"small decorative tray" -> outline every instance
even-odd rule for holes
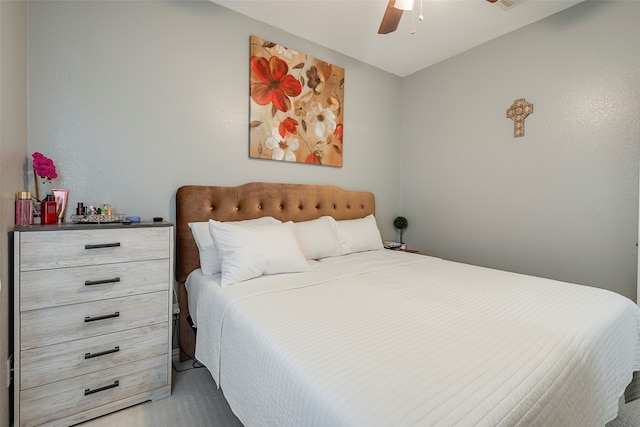
[[[118,223],[126,220],[126,214],[109,215],[101,214],[97,214],[95,215],[71,215],[71,222],[74,223],[86,224],[105,223]]]

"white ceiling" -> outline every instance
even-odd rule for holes
[[[505,12],[499,1],[493,4],[483,0],[422,0],[423,21],[418,21],[421,0],[415,0],[415,34],[410,34],[412,23],[412,11],[404,12],[397,31],[386,35],[377,34],[388,0],[210,0],[223,6],[381,69],[403,77],[479,45],[492,39],[546,17],[584,0],[526,0]],[[297,46],[285,46],[295,50]]]

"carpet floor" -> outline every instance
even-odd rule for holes
[[[112,427],[116,426],[139,427],[243,427],[240,422],[231,411],[221,391],[217,389],[209,372],[204,368],[193,368],[193,363],[189,361],[180,364],[174,363],[172,391],[171,397],[152,402],[148,402],[135,406],[80,424],[83,427]],[[626,405],[621,399],[618,417],[606,425],[606,427],[640,427],[640,399]]]
[[[174,363],[172,382],[172,393],[170,397],[152,402],[147,402],[94,419],[78,425],[78,427],[172,427],[242,427],[242,425],[232,412],[221,391],[217,387],[207,368],[194,368],[192,360],[181,363]]]

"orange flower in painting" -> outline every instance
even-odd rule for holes
[[[343,124],[337,124],[336,128],[334,132],[334,136],[336,136],[339,140],[340,144],[343,144]]]
[[[280,123],[279,127],[279,131],[280,135],[284,138],[286,134],[286,132],[288,132],[292,134],[296,134],[297,132],[297,127],[299,123],[298,121],[292,118],[288,117],[284,120],[284,121]]]
[[[316,164],[320,165],[322,164],[322,160],[321,155],[317,152],[315,152],[310,154],[306,157],[305,162],[308,164]]]
[[[266,105],[273,102],[274,107],[281,111],[286,112],[291,108],[291,102],[289,98],[298,96],[302,91],[302,85],[297,79],[288,73],[288,66],[286,62],[274,56],[268,59],[261,57],[251,56],[251,66],[252,72],[258,82],[251,84],[251,97],[258,105]]]

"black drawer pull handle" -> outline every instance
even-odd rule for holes
[[[117,379],[113,384],[109,384],[109,385],[97,388],[92,390],[93,389],[85,389],[84,394],[85,396],[103,391],[109,389],[114,388],[119,386],[119,382]]]
[[[114,242],[116,243],[96,244],[89,244],[85,245],[85,249],[99,249],[103,248],[120,247],[120,242]]]
[[[119,317],[119,312],[113,312],[115,313],[105,315],[92,317],[88,316],[84,317],[84,322],[89,322],[107,319],[112,318]]]
[[[85,353],[84,357],[85,359],[89,359],[109,354],[119,352],[120,350],[119,346],[117,346],[112,349],[94,353]]]
[[[85,282],[85,286],[97,285],[101,284],[114,283],[120,282],[120,277],[116,277],[111,279],[95,280],[91,281],[92,280],[86,280]]]

